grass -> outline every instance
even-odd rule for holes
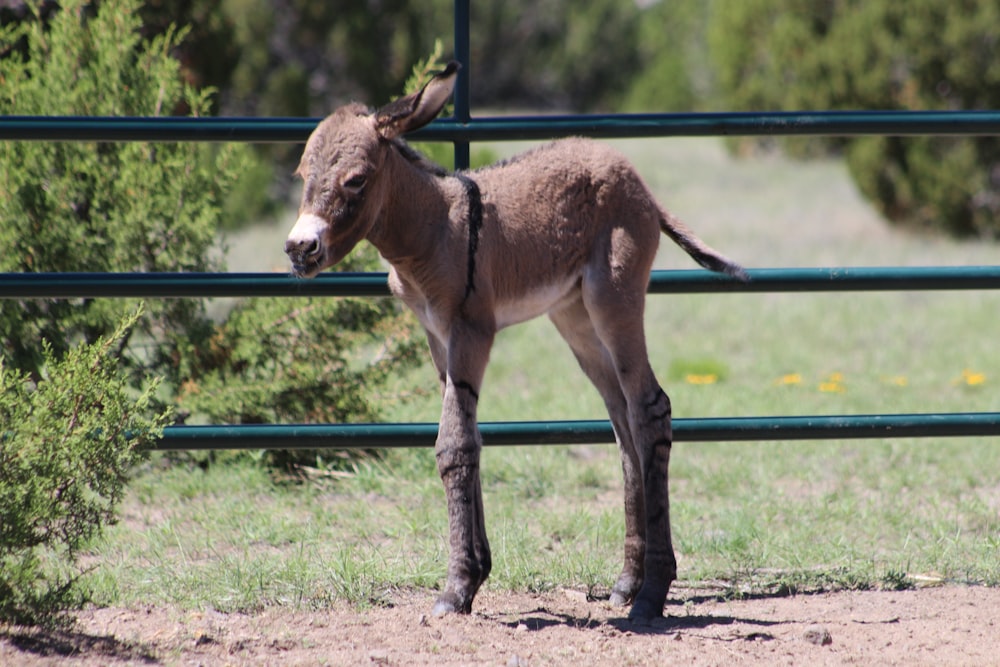
[[[676,444],[671,469],[673,524],[682,585],[717,585],[734,594],[839,587],[900,587],[925,579],[1000,585],[1000,449],[993,438],[852,441]],[[318,607],[345,600],[360,605],[383,604],[397,587],[435,588],[444,579],[447,514],[431,451],[390,451],[384,460],[364,462],[348,478],[297,485],[276,484],[260,469],[244,464],[202,469],[151,465],[136,477],[123,520],[93,551],[92,585],[99,603],[249,610],[271,605]],[[677,417],[1000,410],[1000,356],[994,351],[1000,330],[1000,294],[984,292],[946,293],[788,294],[651,297],[647,305],[647,334],[653,365],[670,394]],[[716,141],[681,139],[621,143],[664,203],[687,220],[704,238],[749,267],[867,265],[999,264],[999,246],[906,234],[890,229],[859,198],[839,162],[796,163],[773,157],[734,162]],[[488,529],[494,552],[494,570],[487,587],[538,591],[567,585],[605,593],[620,568],[622,527],[620,466],[613,446],[492,448],[484,451],[482,467]],[[548,322],[536,321],[500,333],[482,394],[481,420],[604,418],[601,402]],[[423,386],[428,394],[394,410],[392,420],[436,421],[439,408],[434,374],[425,368],[403,379],[401,386]],[[672,244],[662,244],[659,268],[687,268],[691,264]],[[275,261],[256,252],[253,259],[232,258],[233,270],[269,270]],[[280,245],[285,225],[254,231],[254,244]],[[522,147],[501,144],[505,154]]]

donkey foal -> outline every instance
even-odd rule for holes
[[[473,597],[492,569],[485,526],[479,470],[481,440],[476,417],[481,384],[495,334],[499,329],[547,313],[607,405],[620,451],[624,477],[626,528],[623,568],[610,599],[621,606],[633,602],[630,617],[641,620],[661,616],[668,588],[677,575],[669,524],[668,465],[671,446],[671,406],[649,365],[643,331],[643,308],[650,271],[662,231],[704,267],[745,281],[745,270],[703,243],[683,224],[660,207],[625,157],[600,143],[575,138],[556,142],[498,165],[476,171],[449,174],[408,147],[399,137],[434,120],[451,94],[458,66],[452,63],[421,90],[373,112],[357,104],[338,109],[318,126],[308,141],[297,172],[305,181],[299,216],[284,245],[295,275],[309,278],[339,261],[363,238],[372,243],[391,266],[389,286],[416,314],[425,330],[444,398],[435,455],[448,502],[450,553],[446,582],[433,613],[470,613]]]

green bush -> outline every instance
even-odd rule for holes
[[[1000,60],[997,55],[996,25],[1000,24],[999,0],[914,0],[904,3],[882,0],[813,3],[805,0],[718,0],[711,23],[711,45],[724,104],[735,110],[860,109],[897,110],[997,109],[1000,105]],[[844,150],[855,183],[890,221],[920,227],[934,227],[958,235],[1000,237],[1000,140],[995,137],[864,137],[818,143],[799,140],[788,143],[799,153],[821,149]]]
[[[221,200],[250,158],[244,146],[186,143],[6,142],[0,144],[0,272],[74,271],[142,272],[149,271],[210,271],[222,268],[215,247]],[[36,4],[34,19],[0,27],[0,114],[161,116],[183,111],[197,115],[208,109],[207,95],[184,83],[171,52],[184,33],[173,30],[151,41],[142,40],[137,14],[139,0],[110,0],[95,7],[83,0],[70,0],[44,21]],[[37,341],[46,339],[57,359],[77,341],[92,342],[116,328],[122,303],[105,299],[70,300],[0,300],[0,350],[10,367],[37,377],[45,360]],[[141,346],[125,339],[120,359],[140,383],[147,373],[168,373],[177,340],[203,328],[205,314],[200,300],[159,300],[149,303],[136,327]]]
[[[124,319],[111,335],[92,344],[77,346],[58,359],[48,344],[42,345],[43,368],[36,381],[6,365],[0,356],[0,506],[4,514],[0,527],[0,620],[20,624],[52,624],[62,619],[62,612],[79,607],[87,597],[79,585],[81,550],[115,519],[116,508],[123,495],[131,468],[160,435],[169,413],[151,408],[156,383],[148,383],[137,392],[119,370],[119,352],[140,315],[138,311]]]
[[[150,374],[164,378],[156,399],[194,421],[257,423],[264,421],[340,421],[375,418],[385,396],[390,366],[397,372],[416,357],[412,320],[402,320],[398,305],[390,303],[289,299],[241,303],[222,323],[210,320],[200,299],[161,299],[148,302],[140,319],[119,342],[118,363],[137,389]],[[217,241],[224,203],[237,177],[250,171],[261,182],[247,146],[189,143],[2,142],[0,150],[0,272],[54,271],[155,272],[216,271],[223,268]],[[34,19],[0,27],[0,114],[157,116],[178,112],[201,114],[208,110],[208,96],[184,82],[179,63],[171,55],[185,33],[171,28],[151,40],[142,39],[137,0],[108,0],[97,5],[80,0],[68,0],[48,18],[34,5]],[[88,298],[68,300],[0,300],[0,352],[8,369],[39,381],[51,359],[61,359],[77,342],[92,343],[116,329],[123,301]],[[353,268],[378,266],[373,253],[368,253]],[[383,334],[393,342],[382,348],[378,343]]]
[[[641,8],[638,36],[639,64],[633,76],[629,77],[628,89],[617,111],[638,112],[678,112],[691,111],[697,107],[701,97],[707,95],[709,69],[706,62],[707,46],[703,43],[710,5],[702,0],[673,0],[669,2],[651,3]]]
[[[211,423],[335,423],[380,421],[385,410],[406,397],[407,391],[397,392],[389,389],[406,370],[423,362],[424,340],[414,318],[403,312],[396,301],[383,299],[285,298],[250,299],[238,305],[224,322],[214,326],[207,345],[182,350],[178,402],[181,409]],[[275,450],[264,453],[265,464],[284,469],[300,465],[328,467],[351,461],[353,457],[329,450]],[[367,270],[378,269],[373,250],[356,252],[344,269]]]

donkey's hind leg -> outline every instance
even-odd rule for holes
[[[582,301],[578,298],[556,311],[550,312],[550,318],[571,348],[580,366],[599,392],[607,408],[620,452],[624,483],[625,532],[623,569],[612,589],[610,600],[613,605],[622,606],[631,603],[642,585],[646,534],[643,487],[638,453],[635,448],[628,420],[627,402],[619,384],[612,358],[597,334]]]
[[[615,369],[620,387],[627,403],[628,427],[638,456],[645,513],[646,546],[644,556],[643,581],[630,613],[630,618],[644,620],[661,616],[670,585],[676,577],[676,562],[671,540],[668,489],[668,469],[672,441],[670,400],[655,377],[648,360],[643,327],[645,281],[634,280],[631,284],[620,284],[605,275],[603,280],[584,281],[583,298],[598,337],[607,349]]]

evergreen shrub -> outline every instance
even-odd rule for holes
[[[79,580],[83,572],[79,559],[87,545],[115,520],[117,507],[123,497],[131,469],[160,436],[170,411],[152,407],[157,382],[148,382],[137,391],[119,370],[121,345],[140,316],[139,310],[125,317],[110,335],[75,347],[57,359],[50,345],[41,344],[43,367],[37,380],[6,365],[0,357],[0,506],[3,516],[0,526],[0,621],[21,624],[53,625],[65,620],[64,612],[81,607],[88,597]]]
[[[1000,0],[913,0],[903,3],[892,0],[851,0],[815,3],[804,0],[719,0],[712,16],[710,41],[723,103],[732,110],[972,110],[1000,108],[1000,63],[996,25],[1000,25]],[[797,140],[784,143],[801,153],[830,150],[843,151],[857,186],[890,221],[918,228],[932,228],[960,236],[1000,237],[1000,140],[996,137],[877,137],[827,140],[823,142]]]

